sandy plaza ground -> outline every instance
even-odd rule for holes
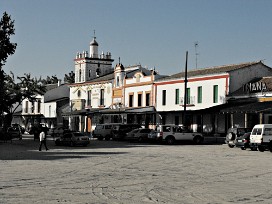
[[[23,140],[15,140],[11,143],[4,143],[0,140],[0,204],[8,204],[69,203],[73,204],[108,203],[193,203],[197,204],[234,203],[271,203],[272,197],[272,155],[269,151],[261,152],[247,150],[243,151],[237,148],[230,149],[227,145],[218,144],[214,145],[208,144],[201,145],[181,144],[170,146],[151,143],[135,143],[112,141],[101,141],[91,140],[89,147],[63,147],[55,146],[53,140],[48,140],[49,151],[38,152],[39,141],[34,141],[30,136],[24,136]]]

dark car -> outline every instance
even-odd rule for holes
[[[89,137],[83,134],[84,133],[76,132],[69,132],[60,137],[55,140],[55,144],[58,145],[79,146],[77,145],[86,146],[90,143]]]
[[[140,128],[141,128],[141,125],[137,124],[122,124],[114,126],[112,130],[113,140],[123,140],[125,138],[126,134],[127,133],[135,129]]]
[[[251,132],[248,132],[243,135],[244,136],[237,137],[235,144],[235,146],[241,148],[242,150],[246,150],[244,149],[251,147],[249,146],[250,140],[250,136]]]
[[[140,129],[135,129],[127,133],[126,137],[124,138],[127,140],[132,141],[136,141],[140,142],[147,141],[149,138],[149,134],[153,131],[154,133],[154,130],[153,130],[146,128],[138,128]]]
[[[237,127],[233,128],[229,128],[226,135],[225,143],[231,148],[235,147],[235,145],[237,137],[243,136],[245,133],[250,132],[251,132],[251,128],[240,127]]]
[[[20,129],[22,134],[26,133],[25,132],[25,128],[18,124],[13,124],[10,126],[15,127],[16,127]]]
[[[7,130],[8,135],[13,139],[13,138],[17,138],[21,140],[22,140],[22,132],[20,128],[18,127],[11,126],[13,127],[9,127]]]

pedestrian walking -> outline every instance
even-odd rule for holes
[[[39,151],[41,151],[42,147],[42,145],[43,143],[46,149],[46,151],[49,150],[46,145],[46,136],[47,130],[46,132],[45,128],[42,128],[41,133],[39,135],[40,142]]]

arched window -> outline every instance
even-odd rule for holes
[[[91,72],[92,70],[90,68],[89,73],[89,79],[91,76]]]
[[[119,76],[117,76],[116,81],[116,85],[118,88],[120,84],[120,80]]]
[[[79,72],[79,77],[78,81],[81,82],[81,77],[82,73],[80,69]]]

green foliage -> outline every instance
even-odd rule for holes
[[[37,94],[42,95],[46,92],[46,86],[42,83],[36,78],[32,78],[30,74],[25,74],[21,77],[16,78],[20,81],[17,83],[15,82],[14,75],[12,72],[11,75],[5,75],[6,80],[4,88],[5,92],[5,100],[8,108],[5,112],[12,113],[16,110],[16,107],[14,107],[14,104],[20,105],[24,99],[28,99],[30,101],[36,101],[36,96]]]
[[[15,51],[17,44],[15,43],[11,43],[10,41],[10,37],[15,34],[14,24],[14,20],[12,21],[10,16],[5,12],[4,13],[2,19],[1,17],[0,26],[0,68],[1,70],[6,61],[9,55],[11,55],[15,53]]]
[[[75,75],[73,71],[72,70],[69,74],[65,74],[64,81],[66,83],[74,83],[75,81]]]
[[[48,75],[46,79],[40,79],[40,80],[44,85],[49,84],[54,84],[58,83],[58,79],[56,75],[49,77]]]

